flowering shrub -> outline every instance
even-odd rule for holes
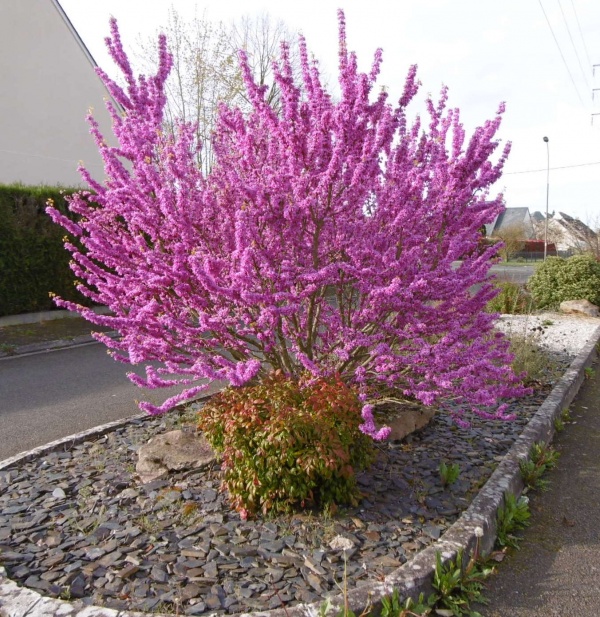
[[[233,505],[245,515],[259,511],[287,512],[296,506],[322,506],[332,503],[356,503],[360,495],[355,481],[355,471],[365,468],[371,460],[372,440],[359,431],[361,404],[355,391],[343,383],[338,377],[322,378],[313,381],[295,380],[278,371],[266,377],[259,385],[226,389],[215,396],[199,411],[199,427],[213,447],[223,454],[224,486],[228,489]]]
[[[129,375],[137,385],[154,388],[184,383],[186,390],[157,407],[142,402],[142,409],[160,414],[219,379],[238,387],[278,369],[292,380],[307,372],[317,378],[339,374],[345,383],[357,385],[365,402],[363,431],[380,439],[388,433],[375,427],[367,394],[385,386],[426,404],[448,404],[455,415],[474,413],[505,419],[505,405],[496,406],[499,398],[523,392],[511,370],[507,344],[501,334],[492,335],[493,316],[482,310],[496,292],[485,280],[496,246],[477,251],[479,229],[503,211],[502,198],[488,195],[491,185],[500,177],[510,144],[492,164],[503,107],[467,140],[457,109],[448,109],[446,88],[437,102],[427,99],[428,123],[407,122],[406,107],[417,92],[416,67],[410,68],[399,103],[392,105],[383,91],[373,94],[383,54],[378,49],[370,73],[358,72],[356,55],[347,50],[344,16],[339,12],[339,100],[327,93],[302,37],[299,42],[302,71],[301,83],[295,82],[286,44],[273,68],[281,98],[278,111],[269,106],[263,88],[254,84],[245,54],[239,56],[252,111],[222,107],[213,142],[216,164],[205,178],[196,165],[193,127],[181,123],[172,135],[164,131],[165,81],[173,61],[161,36],[157,75],[135,79],[113,19],[107,47],[125,76],[126,90],[99,72],[123,113],[108,102],[118,146],[109,146],[92,117],[88,118],[104,161],[107,180],[102,184],[81,172],[96,194],[82,193],[70,199],[70,208],[82,218],[75,224],[51,207],[48,214],[82,242],[82,251],[67,242],[81,291],[94,301],[109,306],[114,315],[101,316],[60,298],[56,303],[121,332],[117,340],[98,334],[117,359],[134,364],[160,362],[160,369],[148,364],[145,378]],[[469,293],[475,284],[482,284],[476,294]]]

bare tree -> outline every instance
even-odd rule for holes
[[[177,120],[196,124],[197,139],[203,146],[198,155],[198,164],[206,174],[212,165],[213,155],[210,140],[211,134],[216,121],[219,101],[232,102],[239,97],[243,87],[238,66],[237,56],[232,47],[230,34],[221,22],[215,23],[208,20],[204,13],[201,17],[196,14],[192,20],[185,19],[171,6],[167,23],[160,29],[167,37],[170,51],[173,56],[174,63],[167,85],[166,129],[172,130]],[[151,42],[139,44],[140,50],[137,55],[142,60],[148,57],[155,57],[152,48],[156,43],[156,36]]]
[[[237,55],[231,45],[231,35],[221,22],[215,23],[208,20],[204,14],[189,20],[185,19],[171,6],[167,25],[161,29],[166,34],[174,61],[173,68],[167,84],[167,127],[172,130],[177,121],[191,122],[196,125],[197,139],[203,146],[198,156],[198,164],[206,174],[214,161],[211,145],[211,134],[216,122],[219,102],[233,103],[244,89],[238,66]]]
[[[268,13],[263,13],[255,18],[244,16],[231,26],[231,39],[234,50],[242,49],[248,54],[250,66],[257,84],[267,86],[267,100],[270,105],[277,109],[279,108],[279,92],[273,78],[272,63],[278,57],[282,41],[287,42],[290,46],[290,56],[297,73],[299,64],[293,43],[297,35],[290,32],[285,23],[281,20],[274,22]]]
[[[502,228],[494,232],[494,237],[502,241],[504,245],[499,252],[502,258],[507,262],[516,253],[524,248],[526,240],[526,232],[525,225],[521,223],[516,223]]]
[[[168,98],[166,128],[171,131],[178,120],[194,123],[198,140],[203,146],[198,156],[198,164],[206,174],[213,164],[213,152],[211,146],[211,135],[216,122],[219,102],[223,102],[245,108],[247,104],[239,63],[238,53],[240,49],[245,50],[250,60],[250,65],[257,83],[268,86],[267,99],[276,109],[279,104],[279,94],[273,79],[272,62],[277,57],[282,39],[291,43],[292,36],[282,21],[273,22],[267,13],[255,18],[243,17],[236,23],[228,27],[221,22],[216,23],[208,20],[205,13],[190,20],[184,18],[171,6],[167,23],[161,30],[167,37],[170,51],[173,55],[174,63],[167,85]],[[156,36],[151,41],[138,43],[137,59],[144,65],[145,58],[155,57]]]

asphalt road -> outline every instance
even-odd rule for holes
[[[523,265],[517,266],[507,266],[500,264],[496,264],[491,267],[491,273],[496,276],[497,279],[509,281],[524,285],[533,274],[535,270],[534,266]]]
[[[176,391],[172,389],[142,390],[133,385],[126,376],[132,367],[115,361],[107,355],[105,346],[97,342],[86,345],[27,355],[0,359],[0,460],[59,438],[108,422],[140,413],[135,400],[146,400],[159,404]]]

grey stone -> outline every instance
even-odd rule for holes
[[[579,299],[575,300],[570,300],[561,302],[559,307],[561,312],[569,314],[583,314],[592,317],[600,317],[600,313],[598,307],[586,299]]]
[[[215,610],[221,608],[222,604],[221,600],[218,595],[212,593],[207,595],[205,599],[206,605],[209,609]]]
[[[200,595],[202,588],[198,585],[194,583],[189,583],[181,590],[180,594],[183,601],[187,601]]]
[[[139,449],[136,470],[142,483],[148,483],[167,475],[171,471],[179,471],[185,469],[200,469],[206,467],[215,461],[216,457],[211,447],[203,436],[179,430],[175,430],[157,436],[153,438]]]
[[[150,572],[150,578],[154,581],[159,583],[163,583],[169,580],[168,573],[163,568],[158,566],[154,566]]]
[[[215,561],[210,561],[210,562],[206,564],[203,568],[204,572],[207,577],[216,577],[218,574],[218,569],[217,565]]]
[[[422,429],[431,422],[435,414],[435,408],[426,406],[410,403],[387,403],[381,407],[375,406],[375,417],[379,423],[391,427],[391,433],[389,439],[392,441],[402,440],[410,434]]]
[[[102,548],[98,547],[88,547],[85,552],[86,558],[90,560],[95,560],[100,558],[105,555],[106,551]]]

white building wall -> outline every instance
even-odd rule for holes
[[[104,176],[102,163],[84,117],[91,106],[105,136],[111,134],[111,120],[104,103],[109,94],[95,73],[92,59],[65,17],[59,4],[53,0],[0,0],[0,183],[20,182],[29,185],[46,184],[50,185],[77,186],[83,184],[76,167],[81,160],[96,179],[102,180]]]

